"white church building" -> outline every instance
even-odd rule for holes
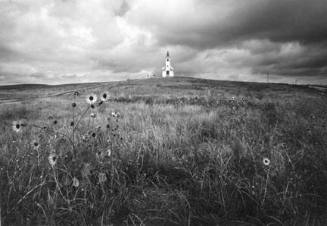
[[[171,65],[171,62],[168,50],[167,52],[165,64],[165,67],[162,68],[162,77],[174,77],[174,69]]]

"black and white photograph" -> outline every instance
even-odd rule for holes
[[[243,226],[327,226],[327,0],[0,0],[0,226]]]

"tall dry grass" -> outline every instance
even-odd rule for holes
[[[109,101],[90,109],[83,95],[76,97],[69,95],[55,99],[36,100],[22,106],[16,105],[1,110],[0,158],[1,174],[1,220],[4,225],[218,225],[247,225],[322,225],[326,224],[327,178],[327,142],[326,119],[327,106],[325,97],[291,96],[285,99],[276,99],[270,93],[258,98],[241,90],[238,96],[221,95],[216,91],[193,94],[177,94],[157,97],[141,96],[135,89],[133,93],[115,93]],[[11,128],[12,121],[24,119],[28,122],[21,132],[17,133]],[[35,140],[39,143],[38,148],[33,147]],[[120,116],[113,116],[111,112],[118,112]],[[48,159],[55,156],[55,164]],[[96,112],[95,119],[89,115]],[[73,102],[77,104],[76,108],[71,107]],[[97,94],[103,93],[99,88]]]

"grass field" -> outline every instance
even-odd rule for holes
[[[190,78],[171,78],[165,79],[132,80],[120,82],[55,86],[42,86],[0,87],[0,187],[1,219],[2,225],[327,225],[327,97],[324,89],[317,90],[306,86],[295,86],[283,84],[264,84],[205,80]],[[93,106],[85,100],[92,94],[98,97]],[[110,97],[100,101],[103,93],[107,93]]]

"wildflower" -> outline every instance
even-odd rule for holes
[[[73,179],[73,185],[74,187],[78,187],[80,183],[78,179],[75,177]]]
[[[18,133],[19,131],[20,133],[22,128],[20,122],[16,121],[14,121],[12,127],[14,131]]]
[[[102,159],[102,152],[100,151],[99,150],[96,154],[96,158],[99,160]]]
[[[21,127],[23,127],[27,126],[27,124],[26,120],[22,119],[24,120],[20,120],[19,122]]]
[[[107,93],[103,93],[101,96],[101,101],[103,101],[104,102],[108,100],[108,94]]]
[[[263,158],[263,163],[265,166],[269,166],[270,164],[270,160],[267,158]]]
[[[32,143],[32,145],[34,150],[38,150],[40,146],[39,142],[36,140],[35,139]]]
[[[92,118],[96,118],[96,113],[91,113],[90,116]]]
[[[87,99],[87,104],[88,102],[91,106],[92,105],[96,102],[97,98],[98,97],[94,94],[92,94],[88,96]]]
[[[52,167],[54,167],[57,161],[57,155],[55,153],[51,153],[48,158],[49,162]]]
[[[234,100],[235,102],[235,97],[234,96],[231,98],[233,102]]]
[[[98,175],[99,183],[104,183],[107,179],[106,174],[104,173],[99,173]]]
[[[107,156],[110,157],[112,152],[111,153],[111,149],[108,149],[107,152]]]
[[[74,94],[74,96],[79,96],[81,94],[77,91],[75,91]]]
[[[112,112],[111,116],[112,114],[112,117],[117,118],[119,118],[120,117],[120,113],[118,112]]]
[[[72,107],[75,108],[77,106],[75,102],[73,104],[72,102]]]

